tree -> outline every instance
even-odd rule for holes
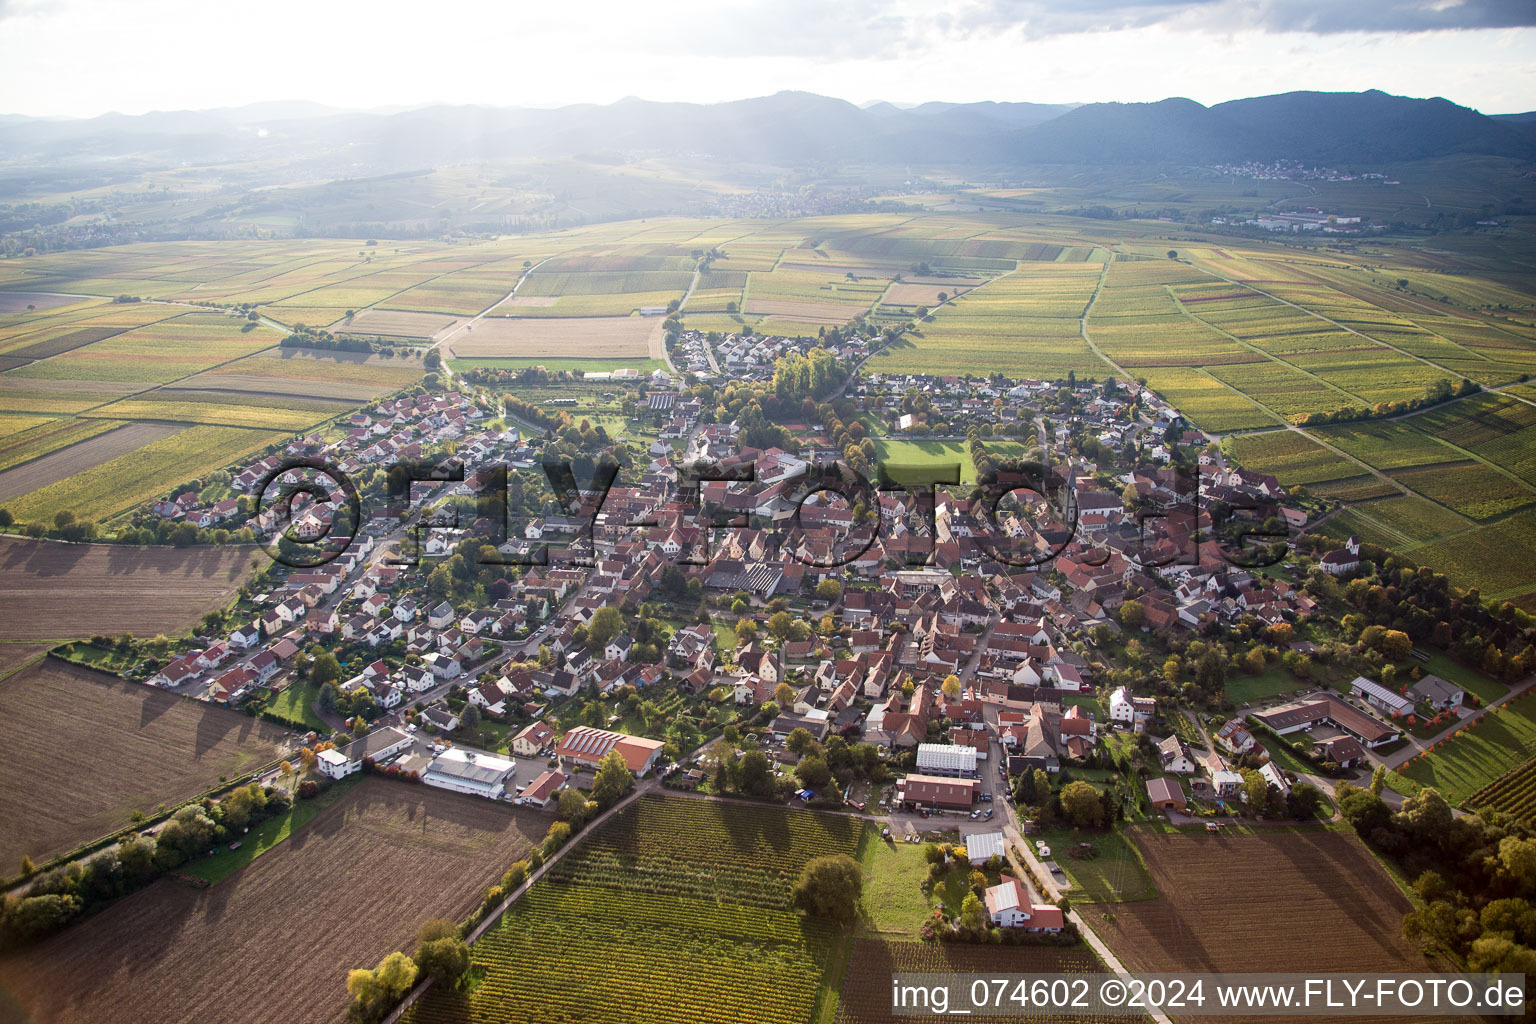
[[[1097,790],[1089,783],[1077,779],[1064,785],[1059,794],[1063,810],[1075,826],[1082,827],[1099,827],[1103,822],[1103,803]]]
[[[340,681],[343,675],[339,662],[330,651],[321,651],[313,660],[310,667],[310,681],[322,686]]]
[[[974,932],[985,930],[988,920],[985,904],[972,892],[967,894],[962,902],[960,910],[960,923],[962,927]]]
[[[616,750],[610,750],[599,763],[591,791],[592,798],[601,807],[605,808],[618,802],[633,789],[634,780],[622,755]]]
[[[774,779],[769,761],[761,750],[748,750],[743,753],[737,764],[738,774],[738,785],[741,792],[755,796],[766,796],[772,793],[774,786]]]
[[[791,711],[795,702],[796,696],[794,689],[787,682],[780,682],[775,689],[775,701],[783,712],[787,713]]]
[[[816,594],[819,599],[829,602],[834,602],[840,598],[842,591],[841,582],[829,578],[817,583]],[[0,516],[9,515],[4,510],[0,508]],[[10,524],[1,522],[0,525],[8,525]]]
[[[952,700],[958,698],[961,692],[961,681],[957,675],[953,674],[949,674],[942,682],[941,689],[944,695]]]
[[[295,774],[295,770],[293,764],[287,760],[283,760],[279,766],[279,773],[282,778],[290,781],[290,787]]]
[[[773,614],[768,621],[768,631],[771,636],[781,641],[788,637],[794,625],[794,620],[788,612],[782,610]]]
[[[1387,769],[1384,765],[1379,765],[1374,769],[1369,786],[1369,791],[1373,794],[1379,797],[1385,789]]]
[[[1122,625],[1132,628],[1137,628],[1145,624],[1146,619],[1144,606],[1138,601],[1134,600],[1126,600],[1121,605],[1119,614]]]
[[[798,756],[803,756],[810,750],[815,742],[814,738],[808,730],[802,727],[797,727],[790,732],[786,738],[785,743],[786,748]]]
[[[1339,803],[1340,812],[1357,833],[1365,837],[1370,837],[1374,831],[1387,825],[1391,818],[1391,810],[1379,796],[1367,790],[1356,790],[1342,797]]]
[[[374,970],[358,969],[349,972],[347,979],[347,991],[354,997],[353,1015],[359,1019],[372,1020],[381,1016],[414,985],[419,972],[416,963],[403,953],[397,951],[387,955]]]
[[[813,915],[847,923],[855,918],[861,898],[863,882],[862,870],[857,862],[844,853],[812,859],[806,863],[793,889],[793,904]]]
[[[589,651],[600,652],[623,628],[624,624],[622,614],[618,608],[610,605],[599,609],[594,614],[588,625],[586,642]]]
[[[1498,848],[1500,864],[1522,887],[1528,889],[1536,884],[1536,840],[1508,836],[1502,839]]]
[[[0,508],[0,529],[8,528],[13,525],[15,521],[13,513],[7,508]]]
[[[1251,813],[1256,813],[1265,808],[1268,802],[1269,792],[1268,782],[1260,772],[1254,769],[1243,769],[1241,773],[1244,802]]]
[[[795,774],[805,788],[812,790],[819,790],[827,786],[831,779],[831,771],[823,757],[811,756],[802,759],[795,768]]]
[[[467,946],[459,934],[458,926],[449,920],[435,919],[424,924],[418,933],[418,946],[414,960],[420,971],[441,984],[453,984],[469,967],[469,952]]]
[[[556,817],[560,820],[575,823],[579,823],[585,820],[589,811],[589,802],[586,796],[580,790],[569,788],[560,791],[557,801]]]
[[[1170,259],[1177,259],[1178,255],[1177,250],[1169,249],[1167,252],[1167,257]]]
[[[30,878],[36,871],[34,863],[30,856],[24,855],[21,860],[20,869],[21,875],[25,878]]]
[[[467,703],[460,715],[460,726],[470,732],[476,732],[481,724],[482,715],[479,705],[472,703]]]

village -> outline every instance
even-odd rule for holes
[[[202,636],[142,677],[150,686],[259,713],[292,686],[319,719],[299,739],[319,774],[336,781],[366,769],[492,800],[546,808],[615,750],[631,773],[676,788],[725,793],[720,757],[764,751],[773,768],[764,792],[793,803],[879,814],[896,835],[916,839],[949,815],[980,863],[1009,850],[1023,869],[986,892],[992,921],[1030,930],[1060,930],[1052,901],[1072,887],[1026,813],[1058,796],[1077,772],[1120,778],[1098,821],[1143,814],[1217,827],[1240,816],[1316,813],[1319,791],[1384,762],[1417,710],[1462,711],[1463,691],[1429,674],[1406,696],[1361,676],[1340,692],[1319,686],[1213,717],[1211,731],[1176,700],[1114,684],[1114,663],[1146,643],[1239,627],[1287,638],[1315,612],[1290,553],[1245,567],[1243,538],[1230,545],[1212,509],[1241,509],[1284,539],[1308,523],[1308,512],[1271,478],[1240,469],[1146,390],[1088,383],[880,374],[850,380],[849,398],[909,437],[938,422],[943,437],[969,438],[972,457],[990,461],[983,436],[1037,439],[1049,463],[1035,479],[1002,458],[983,485],[888,486],[830,495],[803,484],[815,461],[838,458],[837,445],[811,428],[795,435],[796,450],[742,446],[738,423],[708,422],[705,402],[657,374],[635,403],[656,427],[654,443],[631,442],[625,471],[608,490],[582,489],[574,502],[523,498],[500,537],[484,515],[465,526],[455,511],[474,505],[496,465],[536,480],[547,439],[507,422],[494,392],[462,389],[395,398],[353,416],[339,436],[307,435],[231,476],[234,497],[203,507],[192,492],[152,505],[152,515],[202,524],[248,516],[251,526],[325,551],[322,565],[273,565],[236,611],[249,616],[221,636]],[[347,514],[340,480],[437,459],[452,471],[416,471],[409,492]],[[322,465],[320,500],[254,509],[261,488],[300,480],[292,459]],[[1354,541],[1317,559],[1314,570],[1345,578],[1361,564]],[[873,751],[857,770],[824,771],[827,747]],[[1264,735],[1306,756],[1271,758]],[[1297,638],[1282,653],[1305,661],[1315,647]],[[329,534],[355,516],[351,537]]]

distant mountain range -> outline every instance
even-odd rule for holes
[[[148,165],[217,164],[251,161],[340,161],[364,175],[472,160],[650,154],[791,165],[855,162],[928,166],[1005,166],[1035,164],[1202,164],[1285,159],[1355,167],[1466,153],[1536,160],[1536,114],[1488,116],[1442,99],[1413,99],[1372,91],[1361,93],[1295,92],[1205,106],[1185,98],[1130,104],[930,103],[908,108],[878,102],[865,107],[800,91],[711,105],[625,99],[609,105],[580,105],[551,109],[438,106],[402,111],[342,111],[297,101],[218,110],[169,112],[75,120],[0,117],[0,150],[10,168],[70,166],[129,160]]]

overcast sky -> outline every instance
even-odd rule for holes
[[[711,102],[798,88],[854,101],[1144,101],[1182,95],[1204,103],[1298,89],[1355,91],[1371,88],[1412,96],[1440,96],[1491,113],[1536,110],[1536,0],[916,0],[605,0],[565,3],[361,0],[270,0],[236,5],[193,0],[0,0],[0,112],[81,116],[237,105],[265,100],[306,99],[343,107],[414,106],[440,102],[548,106],[636,97]]]

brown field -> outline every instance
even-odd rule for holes
[[[663,319],[659,317],[606,317],[531,319],[498,317],[479,320],[473,331],[460,334],[449,345],[451,356],[462,358],[484,357],[603,358],[660,358]]]
[[[1440,969],[1401,937],[1401,919],[1412,906],[1353,833],[1326,831],[1278,831],[1261,835],[1133,834],[1161,896],[1146,902],[1077,905],[1089,925],[1132,972],[1236,972],[1295,971],[1408,972]]]
[[[42,341],[33,343],[8,352],[7,356],[30,360],[41,359],[61,354],[79,347],[101,341],[130,330],[130,326],[99,326],[82,328]]]
[[[17,671],[29,661],[41,655],[53,646],[48,643],[33,644],[25,643],[0,643],[0,681]],[[0,871],[5,867],[0,865]]]
[[[745,313],[773,315],[786,319],[809,323],[841,324],[851,321],[856,314],[864,311],[862,307],[850,304],[826,303],[807,301],[763,299],[750,299],[746,304]]]
[[[940,302],[938,296],[941,291],[951,298],[964,293],[970,286],[958,283],[924,284],[906,283],[894,284],[888,289],[881,301],[889,305],[914,306],[922,305],[935,306]]]
[[[337,333],[368,334],[382,336],[429,339],[437,333],[459,322],[459,318],[443,314],[373,309],[367,309],[356,314],[351,321],[340,321],[331,328]]]
[[[87,439],[0,473],[0,501],[13,499],[124,455],[152,442],[168,437],[184,429],[184,425],[144,422],[127,425]]]
[[[40,311],[82,300],[83,296],[38,292],[0,292],[0,315],[27,311],[29,305]]]
[[[374,965],[385,953],[410,945],[417,927],[432,917],[462,918],[495,879],[543,834],[550,818],[471,797],[403,783],[366,778],[297,834],[226,881],[202,891],[164,879],[26,953],[0,960],[0,983],[34,1024],[195,1024],[211,1021],[246,1024],[341,1021],[346,1005],[345,977],[350,968]]]
[[[284,728],[228,710],[49,658],[0,681],[0,722],[4,722],[0,758],[7,784],[0,788],[0,819],[8,823],[0,835],[0,874],[12,874],[24,853],[38,862],[129,824],[132,811],[152,812],[158,804],[180,802],[219,784],[219,777],[251,770],[275,758],[287,733]]]
[[[0,630],[0,640],[44,640],[130,632],[140,636],[180,633],[209,610],[227,603],[247,575],[253,558],[265,557],[249,547],[147,548],[111,545],[73,544],[8,537],[0,538]]]

